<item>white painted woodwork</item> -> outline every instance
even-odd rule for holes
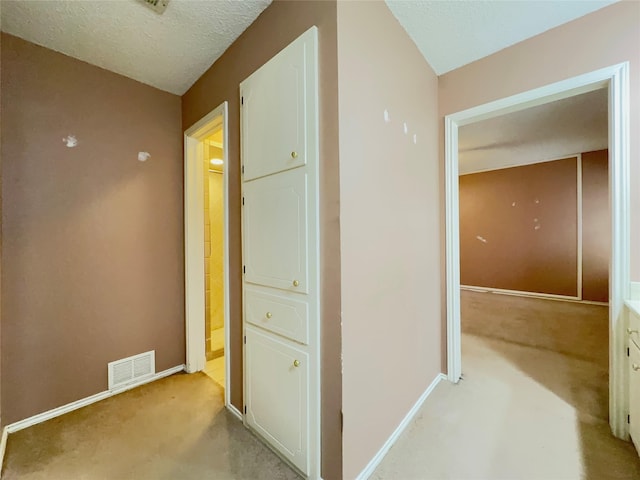
[[[244,171],[242,179],[243,277],[244,379],[245,424],[308,479],[320,480],[321,460],[320,413],[320,360],[318,162],[319,154],[318,133],[317,28],[312,27],[241,84],[241,153]]]
[[[640,455],[640,345],[631,340],[629,349],[630,349],[629,363],[630,369],[630,378],[629,413],[630,417],[629,432],[633,442]]]
[[[242,127],[243,131],[242,144],[244,175],[246,181],[306,164],[308,156],[306,140],[313,123],[308,117],[310,112],[307,103],[306,62],[311,61],[307,52],[311,47],[312,38],[294,42],[242,83],[241,92],[243,107]]]
[[[447,375],[450,381],[457,382],[462,373],[460,314],[459,194],[458,190],[459,174],[458,129],[462,126],[509,113],[603,88],[607,88],[609,96],[609,186],[611,213],[611,240],[609,319],[610,326],[609,345],[609,422],[613,435],[627,440],[629,428],[627,421],[629,390],[626,372],[627,368],[624,302],[629,298],[630,284],[630,246],[629,239],[630,221],[629,210],[630,200],[629,175],[630,163],[629,144],[630,138],[629,115],[629,62],[624,62],[475,107],[445,116],[445,235],[447,318]]]
[[[248,326],[246,330],[246,377],[245,381],[246,389],[245,395],[247,411],[246,415],[247,423],[264,437],[275,448],[304,473],[308,471],[308,389],[309,365],[307,353],[279,338],[265,334]]]
[[[244,183],[244,215],[243,219],[244,237],[244,247],[245,281],[252,283],[308,294],[307,190],[307,172],[302,169],[296,169]]]
[[[628,328],[627,333],[628,333],[630,341],[634,341],[638,345],[640,345],[640,315],[630,308],[628,308],[629,314],[628,319],[629,317]]]
[[[244,290],[245,314],[245,321],[252,324],[303,344],[308,344],[309,305],[307,301],[296,299],[294,295],[287,295],[283,293],[275,293],[267,289],[247,285]]]

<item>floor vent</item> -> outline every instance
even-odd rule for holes
[[[150,351],[144,353],[108,363],[108,385],[110,390],[143,380],[155,374],[155,351]]]

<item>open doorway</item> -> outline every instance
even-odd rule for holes
[[[545,406],[547,416],[559,415],[554,425],[558,432],[575,429],[573,416],[606,425],[609,411],[609,321],[608,298],[609,294],[610,232],[608,165],[608,94],[606,87],[592,91],[459,127],[459,208],[462,357],[464,378],[475,381],[480,377],[498,380],[513,389],[513,403],[524,405],[529,401]],[[535,414],[523,415],[522,426],[539,421]]]
[[[229,294],[228,227],[228,179],[225,173],[227,169],[227,103],[225,102],[206,116],[185,132],[185,277],[186,349],[187,371],[191,373],[202,371],[224,389],[225,405],[232,410],[229,389],[226,385],[230,369],[228,352],[229,340]]]
[[[629,181],[628,64],[624,63],[559,82],[450,115],[445,116],[446,252],[447,328],[447,356],[448,378],[455,383],[459,380],[462,372],[460,302],[459,186],[458,128],[472,123],[604,88],[608,91],[609,200],[611,215],[611,252],[609,294],[609,424],[614,435],[620,438],[628,438],[627,411],[628,392],[624,324],[624,301],[629,291],[629,266],[630,258],[629,235]]]

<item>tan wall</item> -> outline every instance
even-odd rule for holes
[[[275,0],[192,87],[182,98],[183,112],[183,130],[188,128],[224,101],[228,101],[228,160],[227,171],[229,182],[230,337],[231,374],[229,380],[232,405],[242,409],[242,395],[241,269],[240,185],[239,162],[239,83],[310,27],[316,25],[319,30],[320,140],[321,279],[322,402],[322,475],[325,480],[340,479],[342,468],[342,447],[340,427],[341,392],[340,263],[337,79],[336,3],[332,1],[290,2]]]
[[[383,2],[338,2],[339,107],[340,111],[340,191],[342,279],[343,342],[344,479],[354,479],[383,445],[440,370],[440,314],[439,201],[437,131],[437,78],[414,44]],[[389,111],[391,122],[385,124],[383,111]],[[404,121],[408,127],[408,135],[403,130]]]
[[[149,350],[156,350],[156,367],[159,371],[185,363],[182,174],[183,170],[179,98],[126,78],[7,35],[2,36],[2,171],[4,248],[2,254],[2,414],[7,424],[107,389],[107,362]],[[74,134],[79,142],[76,148],[67,148],[61,139]],[[149,151],[152,158],[143,163],[137,160],[138,151]]]
[[[578,161],[576,157],[566,159],[460,176],[460,266],[461,284],[465,285],[569,296],[578,296],[578,202],[577,195]],[[583,255],[582,298],[586,300],[608,301],[608,274],[609,236],[607,150],[584,154],[582,165]]]
[[[440,163],[444,166],[444,116],[459,111],[622,62],[630,61],[630,86],[631,102],[630,106],[631,202],[631,246],[640,244],[640,158],[640,136],[633,134],[640,130],[640,39],[640,1],[621,1],[510,47],[439,77],[438,87],[439,91],[438,97],[440,121]],[[640,249],[631,248],[631,280],[640,282]],[[442,269],[445,261],[443,235],[441,239]],[[441,185],[444,185],[444,167],[440,167]],[[444,285],[441,292],[441,303],[445,304],[445,290]],[[446,345],[446,329],[443,329],[442,345]],[[443,353],[442,364],[446,371],[446,355]],[[444,225],[444,207],[441,211],[441,225]],[[446,315],[443,311],[442,323],[446,326]],[[444,190],[442,186],[440,199],[444,200]]]

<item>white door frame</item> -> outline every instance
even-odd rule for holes
[[[226,101],[184,132],[184,210],[185,232],[185,304],[186,336],[186,370],[190,374],[204,369],[206,360],[205,345],[205,278],[204,255],[205,244],[204,193],[204,145],[203,140],[222,125],[223,129],[223,157],[224,163],[223,186],[223,200],[224,210],[223,233],[224,242],[223,255],[224,320],[225,336],[225,368],[227,383],[225,387],[225,406],[230,407],[230,388],[228,380],[230,376],[229,345],[229,262],[228,247],[229,243],[228,172],[228,105]]]
[[[460,274],[459,226],[458,157],[458,127],[493,117],[577,95],[602,88],[609,88],[609,191],[611,215],[611,247],[609,299],[609,415],[612,432],[618,438],[628,439],[627,413],[628,409],[628,377],[624,328],[624,300],[628,298],[630,285],[630,218],[629,214],[630,198],[629,175],[630,168],[629,147],[629,63],[625,62],[452,114],[445,116],[445,190],[446,204],[445,219],[446,239],[447,339],[447,363],[448,379],[456,384],[461,376]]]

